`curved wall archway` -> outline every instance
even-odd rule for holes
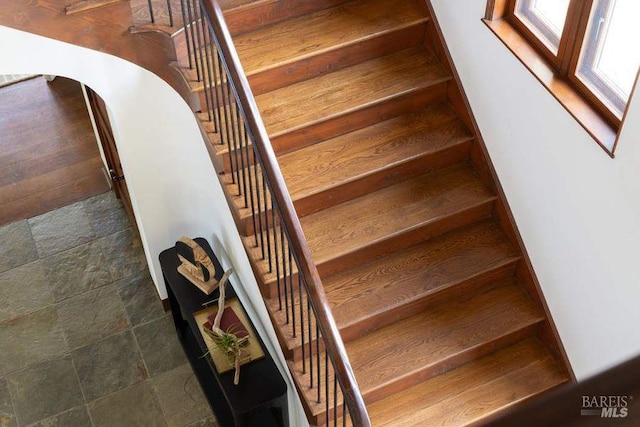
[[[50,74],[74,79],[90,87],[104,99],[109,108],[111,122],[130,193],[133,207],[152,277],[161,297],[167,296],[158,260],[159,252],[174,245],[179,236],[200,236],[208,239],[225,268],[234,267],[234,285],[239,296],[288,383],[290,426],[306,426],[308,422],[292,381],[250,265],[194,115],[182,98],[164,81],[150,72],[121,58],[0,25],[0,74]]]
[[[172,245],[180,235],[204,235],[209,237],[215,234],[216,228],[212,224],[226,207],[215,203],[220,198],[216,191],[217,180],[193,114],[183,100],[169,85],[153,74],[129,62],[116,57],[47,38],[0,26],[0,74],[50,74],[71,78],[91,87],[104,98],[109,108],[123,167],[126,171],[135,213],[152,275],[162,297],[167,297],[156,258],[160,251]]]

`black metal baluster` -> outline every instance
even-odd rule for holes
[[[220,118],[220,101],[218,97],[218,89],[219,85],[216,68],[217,49],[214,40],[214,36],[210,21],[207,18],[206,23],[206,32],[207,36],[205,39],[205,53],[209,58],[209,53],[211,60],[210,68],[208,71],[208,76],[211,98],[213,106],[213,116],[214,132],[218,132],[221,127]],[[221,144],[224,144],[221,139]]]
[[[278,298],[278,308],[280,312],[282,309],[282,288],[281,288],[283,277],[285,276],[284,269],[285,265],[284,264],[284,254],[283,250],[285,238],[282,223],[280,220],[279,232],[280,238],[280,251],[282,254],[282,272],[280,271],[279,266],[278,257],[276,257],[276,264],[277,270],[276,274],[277,278]],[[275,248],[278,248],[278,244],[274,241]]]
[[[314,376],[313,353],[313,338],[311,322],[311,316],[312,312],[310,308],[310,302],[307,296],[307,321],[309,341],[309,354],[310,376],[310,388],[313,388],[314,382],[313,380]]]
[[[221,109],[224,105],[221,100],[222,100],[222,74],[218,72],[221,70],[222,58],[217,44],[212,43],[211,48],[215,52],[215,56],[213,60],[213,78],[216,83],[215,88],[216,110],[216,114],[218,118],[218,125],[216,131],[222,132],[222,113]],[[212,39],[215,43],[216,38],[212,28],[209,29]],[[224,141],[220,140],[220,144],[224,144]],[[231,152],[231,148],[229,148],[229,152]]]
[[[228,115],[230,118],[230,126],[231,132],[229,136],[232,140],[234,149],[233,156],[235,158],[238,174],[237,172],[238,184],[238,195],[242,195],[242,183],[241,177],[243,177],[244,171],[244,165],[240,165],[241,157],[236,132],[236,124],[233,109],[236,107],[235,98],[231,89],[232,82],[230,80],[229,75],[227,75],[227,84],[225,85],[226,91],[226,95],[225,112],[228,108]]]
[[[289,284],[290,288],[291,306],[291,316],[292,322],[293,338],[297,338],[296,327],[295,301],[294,295],[294,289],[293,266],[293,261],[292,256],[291,247],[292,246],[288,245],[288,254],[290,269]]]
[[[278,251],[279,247],[278,242],[278,234],[279,234],[281,245],[283,241],[283,235],[282,224],[279,228],[279,233],[275,232],[275,209],[272,209],[272,221],[274,225],[274,246],[276,254],[275,259],[276,257],[275,267],[276,265],[276,279],[278,295],[279,309],[280,311],[282,308],[281,283],[281,278],[280,257]],[[274,205],[273,196],[272,198],[272,206]],[[284,272],[284,262],[282,266]],[[283,257],[282,259],[283,263],[284,261]]]
[[[153,7],[152,0],[148,0],[148,5],[151,22],[151,23],[155,23],[154,12]]]
[[[248,170],[250,167],[248,163],[249,158],[245,158],[246,152],[245,147],[242,143],[246,140],[241,136],[243,127],[241,124],[240,106],[234,90],[235,107],[236,117],[236,123],[239,142],[241,148],[240,152],[240,156],[242,167],[242,173],[243,181],[242,179],[244,202],[244,207],[246,208],[250,205],[248,204],[247,183],[247,175],[249,172]]]
[[[207,76],[209,68],[209,59],[206,46],[206,39],[204,25],[200,25],[200,28],[198,34],[198,39],[200,39],[200,32],[202,32],[202,38],[204,42],[200,47],[200,51],[201,53],[200,57],[204,56],[205,60],[201,60],[202,70],[203,71],[202,78],[206,107],[207,105],[207,112],[208,120],[211,121],[212,119],[211,111],[213,107],[212,105],[213,103],[209,91],[207,87]],[[204,66],[206,61],[207,68],[207,72],[205,72]],[[203,8],[202,3],[197,0],[201,8]],[[203,9],[199,14],[204,17]],[[197,32],[199,27],[196,27]]]
[[[335,372],[335,369],[333,369],[333,378],[334,376],[333,383],[333,407],[334,425],[338,426],[337,425],[338,421],[338,414],[337,410],[338,406],[337,401],[337,376]]]
[[[229,153],[228,153],[232,171],[232,183],[237,183],[239,186],[239,172],[237,160],[235,156],[235,151],[233,145],[234,141],[230,137],[231,132],[229,127],[230,123],[228,115],[228,107],[229,102],[225,95],[225,87],[228,87],[228,77],[224,71],[222,64],[222,57],[218,56],[220,60],[219,67],[221,82],[220,91],[222,95],[222,108],[224,115],[224,129],[221,130],[221,135],[223,134],[227,141]]]
[[[299,265],[298,267],[298,274],[299,296],[300,322],[301,332],[301,341],[303,372],[304,375],[306,372],[305,345],[305,328],[304,319],[303,300],[305,295],[303,292],[303,287],[301,275]]]
[[[173,13],[171,5],[171,0],[167,0],[167,4],[169,20],[169,26],[172,27],[173,27],[174,22],[173,19]]]
[[[325,344],[325,352],[324,350],[325,356],[325,408],[327,423],[329,426],[330,409],[329,392],[329,360],[328,355]]]
[[[197,77],[198,83],[204,79],[204,68],[202,54],[202,50],[203,44],[201,38],[201,19],[200,8],[195,5],[200,4],[200,0],[194,0],[193,8],[194,18],[194,23],[192,24],[196,27],[194,29],[198,46],[198,53],[197,57],[200,71]]]
[[[203,45],[201,49],[205,58],[206,68],[203,72],[203,83],[208,109],[208,118],[209,122],[214,122],[214,127],[216,126],[212,116],[215,110],[212,90],[213,86],[212,79],[211,62],[209,52],[210,42],[208,39],[207,35],[210,29],[210,24],[202,3],[200,2],[202,21],[201,27],[203,40]]]
[[[317,403],[321,403],[321,369],[320,346],[320,336],[318,324],[316,319],[316,356],[317,378]]]
[[[249,189],[250,205],[252,216],[251,216],[254,233],[255,237],[256,224],[254,198],[253,182],[252,175],[256,173],[255,167],[251,167],[251,160],[249,142],[249,137],[248,137],[246,124],[243,119],[243,127],[242,138],[244,142],[246,160],[247,162],[248,183]],[[255,238],[257,243],[257,235]]]
[[[290,321],[289,312],[289,301],[288,288],[287,284],[288,276],[286,268],[286,261],[285,257],[286,253],[285,243],[286,242],[282,241],[282,255],[284,268],[283,269],[283,286],[284,290],[285,304],[284,303],[285,308],[286,324],[288,325]],[[288,249],[289,247],[288,235],[286,241]]]
[[[259,180],[263,179],[263,174],[262,167],[260,167],[260,171],[256,170],[256,188],[257,206],[258,222],[259,230],[256,230],[256,234],[258,231],[260,234],[260,246],[262,253],[262,260],[265,256],[264,242],[263,229],[261,207],[261,201],[259,184]],[[252,143],[253,150],[254,154],[254,163],[259,157],[255,144]],[[257,167],[259,163],[255,163]]]
[[[216,38],[210,21],[206,20],[207,37],[205,41],[205,46],[209,50],[205,52],[208,56],[210,50],[211,64],[211,70],[209,70],[209,83],[211,87],[211,91],[213,103],[215,104],[213,113],[214,117],[214,132],[217,132],[221,129],[220,106],[221,105],[218,91],[220,87],[216,63],[217,60],[219,63],[217,46],[215,42]],[[219,143],[224,144],[222,140]]]
[[[347,425],[347,418],[348,414],[350,417],[350,412],[349,414],[348,409],[346,406],[345,397],[344,398],[344,393],[343,391],[342,406],[343,427],[346,427]]]
[[[253,185],[256,181],[257,177],[258,169],[253,149],[253,143],[249,149],[249,143],[251,140],[246,123],[245,126],[245,134],[248,153],[251,154],[250,159],[253,158],[253,168],[250,167],[249,186],[250,191],[251,195],[251,203],[252,221],[255,246],[258,246],[257,228],[256,211],[254,202],[254,198],[255,194],[253,189]],[[253,178],[251,172],[253,170]]]
[[[268,213],[269,205],[268,207],[267,188],[266,182],[267,180],[263,173],[263,178],[262,187],[264,196],[265,204],[265,227],[267,246],[269,273],[273,272],[272,252],[270,232],[270,227],[268,221]]]
[[[197,76],[197,80],[200,81],[200,71],[197,58],[198,54],[197,55],[198,46],[196,45],[196,41],[194,27],[195,22],[193,18],[193,10],[192,12],[193,7],[192,0],[187,0],[187,11],[189,19],[189,30],[191,34],[191,39],[195,65]]]
[[[187,25],[188,25],[185,8],[185,3],[184,5],[185,0],[180,0],[181,4],[181,10],[183,21],[183,26],[187,48],[188,54],[188,58],[189,68],[192,69],[193,67],[193,62],[191,56],[192,55],[188,28]]]

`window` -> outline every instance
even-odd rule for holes
[[[626,106],[637,78],[640,61],[640,50],[637,45],[640,40],[640,0],[489,0],[485,22],[526,65],[612,156],[616,142],[602,141],[604,132],[598,128],[609,127],[614,136],[620,128]],[[540,71],[540,61],[549,67],[549,72]],[[523,42],[534,48],[534,55],[525,47],[519,46]],[[594,116],[605,123],[595,123]],[[581,98],[577,107],[575,97]]]

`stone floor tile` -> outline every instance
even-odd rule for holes
[[[123,279],[117,283],[118,291],[123,301],[126,312],[132,325],[134,326],[154,320],[164,315],[164,310],[155,286],[148,271],[141,273]]]
[[[211,416],[212,417],[209,417],[191,424],[187,427],[219,427],[219,425],[215,417]]]
[[[5,427],[17,427],[18,425],[13,407],[12,400],[9,391],[6,379],[0,377],[0,426]]]
[[[160,406],[154,393],[150,381],[145,381],[96,401],[90,402],[88,406],[93,422],[96,427],[114,427],[118,426],[127,427],[165,427],[166,425]]]
[[[132,228],[101,238],[97,242],[103,249],[109,264],[109,270],[114,280],[119,280],[134,274],[146,271],[147,265],[141,242]]]
[[[147,378],[147,374],[142,359],[131,330],[127,330],[121,333],[110,336],[93,344],[74,350],[72,356],[86,400],[91,401],[128,387]]]
[[[79,202],[38,216],[28,220],[35,243],[40,257],[45,257],[61,251],[81,245],[95,239],[95,234],[90,224],[82,202]]]
[[[107,265],[107,259],[101,246],[95,242],[91,242],[42,259],[46,278],[52,290],[55,301],[60,301],[107,284],[112,283],[112,278]]]
[[[34,261],[38,259],[38,253],[28,222],[26,220],[16,222],[0,227],[0,273],[11,269]]]
[[[152,380],[153,386],[161,406],[165,415],[165,419],[169,427],[185,427],[211,416],[212,412],[189,363],[185,364],[159,375]]]
[[[91,344],[103,338],[126,329],[129,324],[123,309],[121,300],[114,285],[108,285],[66,300],[56,304],[61,325],[67,338],[70,350]]]
[[[53,299],[51,290],[49,284],[45,279],[44,269],[41,261],[37,261],[0,273],[0,322],[23,315],[27,313],[43,307],[52,303]]]
[[[144,361],[151,377],[170,370],[187,362],[187,360],[177,336],[172,318],[168,314],[156,320],[139,326],[134,329],[134,330]]]
[[[59,356],[68,350],[63,332],[59,322],[58,313],[54,306],[48,306],[42,309],[0,324],[0,374],[7,373],[23,368],[29,365]]]
[[[30,425],[27,427],[92,427],[93,425],[88,414],[86,405],[82,405],[40,421]]]
[[[130,223],[120,202],[113,191],[98,195],[88,199],[83,202],[91,225],[97,236],[101,237],[118,232],[130,227]]]
[[[21,425],[27,425],[71,409],[84,403],[77,377],[70,356],[46,361],[15,372],[7,376],[9,389],[13,399],[15,412]]]

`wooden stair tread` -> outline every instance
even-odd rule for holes
[[[271,138],[298,129],[315,122],[323,122],[354,110],[421,89],[449,80],[450,76],[435,55],[422,48],[415,47],[390,55],[374,59],[331,73],[257,96],[256,100],[267,130]]]
[[[278,160],[291,195],[294,200],[328,189],[338,184],[369,175],[378,170],[432,152],[436,152],[458,143],[472,139],[472,135],[447,104],[438,104],[416,113],[412,113],[402,116],[280,156]]]
[[[475,425],[485,417],[492,415],[516,403],[537,395],[570,380],[561,367],[537,339],[530,338],[464,365],[367,406],[373,425],[381,427],[430,426],[450,426]]]
[[[237,8],[250,7],[258,3],[264,3],[266,0],[217,0],[220,5],[222,10],[226,12],[226,11]]]
[[[340,265],[350,262],[356,263],[406,247],[488,216],[496,197],[484,186],[471,167],[466,164],[459,164],[407,180],[301,218],[301,224],[314,260],[322,276],[338,271]],[[261,259],[261,250],[254,245],[255,237],[251,235],[242,237],[250,257],[254,262],[261,284],[269,286],[277,282],[276,270],[268,271],[268,262]],[[271,239],[272,250],[277,254],[276,242]],[[353,257],[359,253],[360,260]]]
[[[277,65],[294,62],[327,50],[336,49],[343,45],[350,44],[401,28],[425,22],[427,18],[417,1],[375,0],[357,0],[331,9],[327,9],[260,29],[234,37],[234,43],[246,73],[250,75]],[[387,12],[393,10],[392,14]]]
[[[466,292],[497,276],[504,270],[511,270],[520,257],[494,222],[487,220],[446,234],[330,276],[323,279],[323,285],[337,325],[345,342],[367,331],[409,315],[417,310],[406,307],[427,299],[430,306],[456,293]],[[279,298],[268,298],[266,302],[272,316],[281,333],[281,340],[289,351],[296,350],[299,341],[292,337],[292,323],[287,324],[284,309],[280,310]],[[300,295],[295,292],[293,306],[300,307]],[[306,314],[302,313],[303,323],[307,322]],[[463,286],[468,281],[470,286]],[[418,309],[424,309],[424,304]],[[377,319],[384,316],[384,320]]]
[[[93,9],[112,4],[120,2],[127,1],[128,0],[79,0],[70,4],[64,8],[65,14],[74,14],[84,12]]]
[[[337,273],[323,279],[323,284],[338,326],[343,328],[395,307],[403,305],[447,287],[452,287],[486,272],[514,263],[519,257],[497,226],[492,221],[485,221],[447,234],[374,260],[364,265]]]
[[[348,353],[360,385],[366,392],[401,377],[408,377],[426,366],[437,363],[448,357],[503,337],[505,335],[537,323],[544,319],[543,313],[533,303],[514,279],[508,279],[505,285],[477,295],[466,301],[452,301],[381,329],[356,340],[346,343]]]
[[[467,208],[492,202],[495,198],[476,176],[472,168],[466,165],[456,165],[449,168],[414,178],[310,215],[301,218],[301,224],[316,264],[345,255],[384,239],[437,221]]]
[[[421,313],[394,323],[345,344],[351,364],[366,402],[370,404],[477,358],[488,354],[497,349],[511,345],[533,335],[537,327],[544,319],[544,313],[535,306],[515,279],[511,278],[486,291],[477,293],[470,297],[453,299]],[[298,383],[305,384],[302,362],[294,363]],[[316,416],[324,411],[324,404],[319,405],[311,404],[310,409]],[[306,390],[308,402],[313,402],[314,389]]]
[[[344,188],[348,185],[356,186],[358,181],[366,181],[367,192],[393,183],[388,175],[391,168],[404,168],[408,163],[421,160],[421,170],[425,170],[430,157],[442,154],[445,150],[470,142],[473,138],[471,133],[453,111],[447,103],[440,103],[418,112],[405,115],[316,144],[293,152],[280,155],[278,161],[290,195],[300,215],[304,215],[313,209],[302,207],[302,201],[310,205],[314,196],[320,196],[324,193],[333,200],[339,200],[334,191],[341,191],[340,197],[347,198]],[[240,218],[245,221],[249,221],[252,214],[250,207],[244,207],[244,197],[237,197],[233,199]],[[237,194],[237,187],[226,177],[229,194]],[[385,175],[373,183],[375,175]],[[251,166],[251,176],[255,175],[255,167]],[[263,188],[258,185],[258,192]]]

